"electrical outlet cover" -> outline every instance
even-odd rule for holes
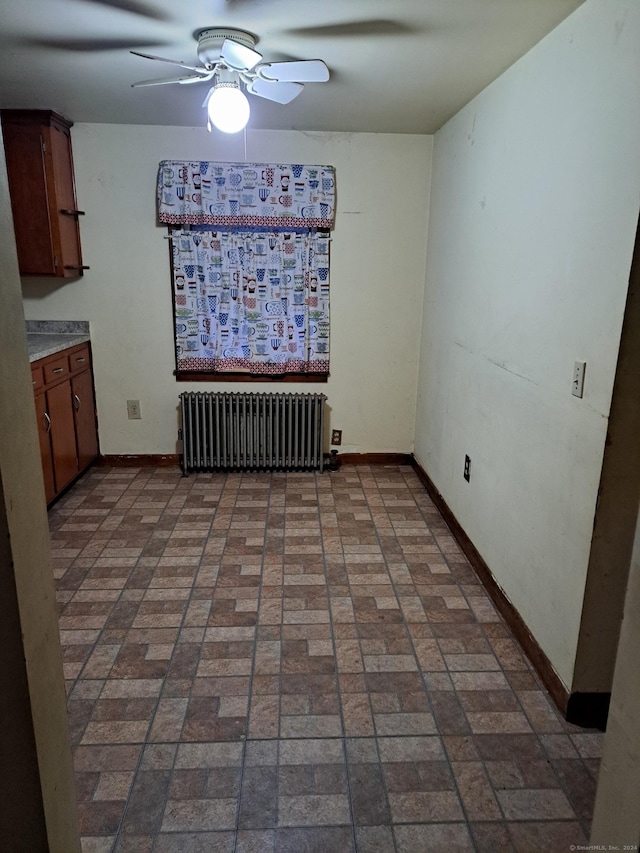
[[[140,402],[139,400],[127,400],[127,411],[129,419],[141,419]]]

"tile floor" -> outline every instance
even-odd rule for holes
[[[563,851],[587,841],[602,734],[570,726],[559,716],[410,466],[345,466],[337,473],[200,475],[183,478],[176,469],[93,469],[49,512],[84,851],[130,853],[269,853],[414,853],[442,851]]]

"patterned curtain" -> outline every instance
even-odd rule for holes
[[[177,372],[236,372],[280,376],[290,373],[327,375],[329,370],[329,238],[327,233],[314,230],[230,229],[205,231],[200,228],[173,232],[172,247],[176,332]]]
[[[160,161],[157,179],[158,221],[167,224],[208,224],[218,228],[244,227],[333,229],[335,210],[335,171],[332,166],[324,165],[241,163],[221,163],[205,161],[168,161]]]

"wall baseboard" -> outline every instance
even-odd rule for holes
[[[350,453],[338,453],[338,459],[342,464],[367,465],[412,465],[412,455],[407,453],[391,452],[367,453]]]
[[[171,467],[180,465],[180,456],[176,454],[145,454],[115,455],[106,454],[98,457],[95,464],[101,467]],[[377,465],[412,465],[412,454],[391,452],[383,453],[352,453],[338,454],[338,458],[342,464]],[[325,459],[329,458],[325,454]]]
[[[146,454],[124,455],[107,455],[99,455],[95,463],[98,467],[179,467],[179,463],[180,457],[176,454]]]
[[[494,604],[522,647],[559,710],[566,717],[569,700],[569,692],[555,671],[549,659],[541,648],[517,610],[507,597],[496,581],[490,569],[462,527],[426,472],[412,454],[411,458],[413,468],[450,529],[459,546],[471,564]]]

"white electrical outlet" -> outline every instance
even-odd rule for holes
[[[574,368],[572,386],[572,394],[577,397],[583,398],[586,362],[582,361],[576,361],[574,364]]]
[[[127,410],[129,419],[141,419],[140,400],[127,400]]]

